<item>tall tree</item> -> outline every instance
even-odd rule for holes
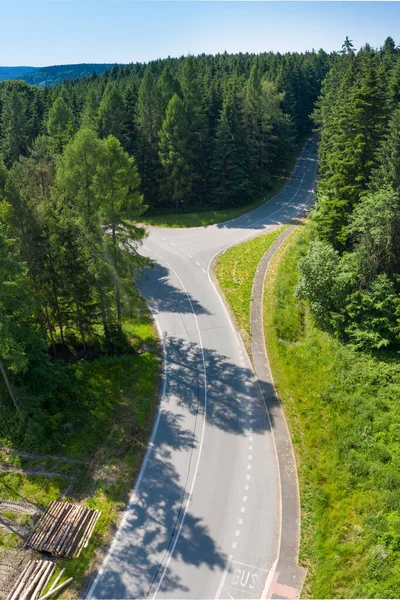
[[[109,82],[106,87],[101,101],[98,113],[99,131],[100,137],[105,137],[112,135],[117,138],[125,148],[128,141],[126,136],[127,116],[123,98],[118,86],[113,82]]]
[[[52,105],[49,111],[47,121],[47,131],[52,140],[54,149],[57,153],[61,153],[66,144],[73,134],[73,112],[63,95],[59,95]]]
[[[176,211],[178,212],[182,204],[188,201],[191,196],[193,181],[193,174],[191,168],[192,163],[191,158],[191,136],[184,103],[176,93],[171,99],[168,105],[165,119],[160,134],[159,156],[163,167],[164,178],[162,184],[163,192],[167,201],[172,201],[175,205]]]
[[[9,166],[21,155],[25,155],[27,151],[30,138],[30,126],[27,114],[27,103],[25,97],[13,86],[5,99],[2,110],[1,119],[1,128],[2,134],[1,147],[6,164]]]

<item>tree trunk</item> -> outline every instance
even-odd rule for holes
[[[121,302],[120,295],[118,288],[118,281],[115,286],[116,296],[116,307],[118,326],[120,333],[122,330]],[[113,217],[112,228],[112,235],[114,254],[114,266],[115,272],[117,275],[117,245],[114,219]]]
[[[8,376],[6,369],[3,362],[0,357],[0,371],[2,374],[5,383],[13,403],[23,423],[26,424],[27,420],[22,411],[17,398],[13,390],[10,382]]]

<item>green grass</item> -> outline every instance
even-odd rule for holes
[[[375,355],[362,354],[342,344],[316,327],[305,305],[295,298],[294,291],[298,278],[297,263],[306,252],[310,239],[310,229],[299,227],[276,254],[269,268],[265,293],[264,320],[269,357],[278,392],[283,402],[297,457],[301,493],[302,525],[300,559],[309,569],[302,597],[333,598],[400,598],[400,365],[398,357],[384,353]]]
[[[215,272],[216,276],[235,319],[238,328],[249,352],[250,352],[250,304],[254,277],[261,258],[286,227],[285,226],[229,249],[219,256],[216,263]]]
[[[306,140],[304,140],[294,145],[288,160],[288,167],[277,179],[274,185],[262,195],[250,203],[244,205],[222,209],[216,209],[213,207],[203,208],[202,210],[190,209],[186,212],[176,213],[172,207],[170,210],[155,211],[145,215],[140,219],[144,224],[161,227],[181,228],[192,227],[200,227],[224,222],[236,218],[257,208],[276,195],[281,189],[294,166],[297,157]]]
[[[0,477],[0,498],[15,500],[27,500],[43,508],[64,494],[72,501],[81,502],[90,507],[101,510],[102,514],[88,548],[77,559],[61,561],[59,567],[66,567],[65,577],[74,576],[74,582],[61,597],[76,598],[91,568],[95,552],[112,536],[118,516],[124,506],[141,464],[152,427],[158,402],[158,378],[160,363],[158,355],[158,339],[149,313],[143,308],[137,318],[124,323],[124,329],[137,352],[115,357],[105,357],[91,361],[79,361],[63,368],[74,371],[85,408],[75,416],[72,411],[64,415],[58,424],[62,445],[57,454],[83,460],[85,464],[64,462],[49,458],[40,460],[1,453],[2,461],[21,469],[37,468],[57,472],[60,476],[49,477],[22,473],[2,473]],[[13,548],[22,544],[16,535],[1,534],[0,547]],[[76,479],[71,482],[67,475],[74,475]]]

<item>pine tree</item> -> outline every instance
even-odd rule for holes
[[[118,139],[125,149],[128,142],[126,133],[127,125],[127,116],[123,98],[116,83],[110,81],[106,87],[101,101],[98,113],[98,126],[100,137],[105,137],[112,135]]]
[[[27,114],[27,103],[24,96],[13,86],[7,95],[4,102],[1,115],[1,126],[2,134],[1,147],[6,164],[10,167],[15,160],[21,155],[25,155],[27,150],[30,139],[30,133],[29,120]]]
[[[85,102],[81,118],[81,123],[82,127],[91,128],[97,131],[98,119],[99,103],[96,91],[94,87],[89,87],[86,95]]]
[[[144,195],[145,201],[151,205],[156,205],[159,199],[159,180],[161,167],[158,155],[158,137],[162,122],[159,103],[159,90],[151,67],[149,64],[145,70],[143,78],[138,92],[137,115],[137,122],[138,134],[135,155],[137,159],[139,171],[141,176],[141,189]]]
[[[210,138],[207,120],[203,103],[203,91],[200,82],[195,61],[192,56],[188,56],[183,61],[180,72],[180,81],[189,134],[191,151],[187,161],[191,171],[191,191],[187,200],[201,202],[207,188],[208,171],[210,155],[207,151],[208,142]]]
[[[163,170],[163,174],[162,189],[167,201],[173,201],[177,212],[182,204],[188,201],[191,196],[193,176],[191,168],[192,163],[191,158],[191,138],[189,126],[184,104],[176,93],[171,99],[167,108],[166,114],[160,134],[159,154]]]
[[[61,94],[56,99],[52,105],[48,113],[47,124],[47,132],[52,139],[52,143],[54,151],[60,154],[73,133],[73,114],[71,109],[67,102]]]
[[[226,98],[217,129],[212,165],[212,192],[217,206],[229,206],[241,204],[248,200],[251,188],[249,177],[249,152],[246,141],[246,135],[243,117],[239,99],[235,92],[235,87],[233,84]]]
[[[134,289],[132,284],[133,268],[139,264],[135,250],[139,241],[144,235],[144,230],[136,227],[135,222],[143,212],[142,196],[139,192],[139,179],[134,160],[125,152],[117,139],[111,136],[102,141],[98,166],[94,184],[95,191],[99,199],[99,204],[103,225],[111,228],[111,250],[110,254],[112,271],[115,287],[116,311],[117,322],[119,331],[122,332],[122,317],[121,298],[131,298]],[[106,245],[109,240],[106,236]]]

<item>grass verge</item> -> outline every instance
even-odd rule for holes
[[[8,453],[4,450],[1,454],[1,462],[15,471],[0,473],[0,498],[4,500],[28,501],[44,509],[51,501],[62,497],[101,510],[102,514],[88,548],[84,550],[79,558],[60,561],[59,568],[66,567],[65,577],[74,577],[74,582],[63,594],[62,598],[74,598],[81,597],[80,591],[93,566],[96,551],[111,539],[141,464],[152,427],[158,402],[158,377],[160,364],[157,335],[147,309],[143,307],[136,319],[125,322],[124,328],[137,352],[115,357],[104,357],[90,362],[82,361],[63,367],[74,371],[86,407],[77,422],[73,414],[64,416],[58,425],[63,442],[59,454],[76,460],[62,461],[52,456],[38,460],[34,453],[29,456]],[[22,548],[22,541],[15,533],[1,532],[0,539],[0,555]],[[36,469],[46,470],[54,475],[31,474]],[[1,509],[1,517],[7,516]]]
[[[276,182],[271,189],[266,191],[262,196],[250,203],[244,205],[222,209],[216,209],[212,207],[205,208],[198,210],[193,209],[187,212],[179,213],[174,212],[172,208],[168,211],[156,212],[144,215],[141,219],[143,224],[160,227],[182,228],[193,227],[200,227],[224,222],[235,218],[254,210],[275,196],[282,188],[295,164],[295,161],[303,146],[305,140],[303,140],[294,146],[288,161],[288,168],[277,178]]]
[[[284,226],[244,243],[228,249],[216,259],[215,274],[233,315],[237,326],[249,354],[251,354],[250,333],[250,306],[253,282],[258,265],[262,257],[269,248],[286,227]]]
[[[311,234],[308,227],[299,227],[282,246],[272,260],[268,269],[264,301],[264,323],[268,353],[278,393],[283,403],[297,457],[301,495],[302,525],[300,559],[309,569],[302,597],[327,598],[400,598],[400,364],[398,357],[387,353],[364,354],[342,344],[316,327],[305,304],[297,300],[294,293],[298,278],[297,264],[306,252]]]

